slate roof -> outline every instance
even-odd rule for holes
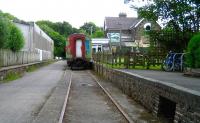
[[[130,17],[105,17],[105,25],[106,29],[118,29],[118,31],[121,27],[122,30],[128,30],[132,27],[134,26],[139,22],[140,22],[141,19]]]

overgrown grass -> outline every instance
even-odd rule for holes
[[[33,72],[37,70],[39,68],[35,66],[29,66],[26,70],[26,72]]]
[[[14,80],[21,78],[23,76],[24,72],[33,72],[40,68],[41,67],[46,66],[54,62],[55,61],[48,61],[50,62],[41,63],[43,64],[38,64],[30,66],[27,67],[25,71],[17,72],[12,71],[7,73],[6,77],[4,78],[2,78],[4,79],[0,81],[0,83],[7,83]]]
[[[54,62],[55,61],[48,61],[50,62],[46,62],[40,65],[32,65],[27,67],[26,72],[33,72],[40,68],[41,67],[46,66]]]
[[[0,82],[5,83],[6,83],[10,81],[12,81],[18,79],[22,77],[22,74],[17,72],[9,72],[6,77],[5,77],[3,81]]]
[[[144,70],[162,70],[161,67],[161,65],[157,65],[155,66],[149,66],[149,69],[146,68],[146,65],[145,67],[141,66],[135,66],[135,68],[128,68],[131,69]]]
[[[161,67],[161,65],[159,65],[151,66],[153,65],[149,66],[149,69],[146,68],[148,67],[144,66],[140,66],[136,65],[135,67],[131,66],[128,67],[130,68],[125,67],[127,66],[121,65],[113,65],[104,63],[101,65],[103,65],[109,68],[120,69],[131,69],[142,70],[162,70]]]

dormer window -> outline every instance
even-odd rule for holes
[[[146,23],[144,26],[145,31],[150,31],[151,29],[151,23]]]

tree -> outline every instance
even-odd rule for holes
[[[78,29],[73,27],[73,29],[72,27],[73,33],[80,33],[80,30]]]
[[[84,30],[88,35],[91,35],[95,33],[98,28],[93,22],[85,22],[87,23],[83,23],[85,24],[81,26],[80,29],[80,30]]]
[[[35,22],[40,26],[40,28],[44,30],[54,41],[54,55],[57,56],[61,57],[65,57],[65,53],[64,50],[66,38],[71,34],[75,33],[79,33],[79,30],[75,28],[72,27],[69,23],[64,21],[65,22],[58,22],[54,23],[50,21],[39,21]]]
[[[0,12],[0,48],[9,49],[13,51],[18,51],[23,48],[24,44],[24,38],[22,32],[9,20],[13,19],[17,19],[15,17],[8,13],[3,13],[1,10]]]
[[[79,32],[86,34],[87,36],[91,36],[93,38],[103,38],[104,36],[104,32],[102,31],[103,29],[102,28],[97,26],[92,22],[85,22],[87,23],[83,23],[85,24],[81,26],[79,30],[81,31]]]
[[[153,4],[149,4],[145,6],[138,8],[139,7],[134,7],[138,12],[139,17],[141,17],[154,20],[157,21],[159,18],[164,24],[165,25],[169,23],[167,22],[171,22],[173,25],[173,26],[175,30],[178,24],[180,30],[181,29],[183,31],[187,30],[196,32],[199,31],[200,19],[200,1],[198,0],[154,0],[154,2]]]
[[[5,41],[6,43],[9,37],[9,31],[8,24],[6,19],[0,16],[0,48],[3,48],[5,43]]]
[[[5,13],[0,10],[0,16],[6,18],[10,20],[19,20],[19,19],[9,13]]]
[[[79,33],[79,30],[73,27],[72,26],[72,25],[67,22],[63,21],[65,22],[58,22],[54,23],[50,21],[38,21],[36,22],[39,26],[44,25],[46,25],[51,28],[55,31],[59,33],[59,34],[64,36],[67,37],[71,34],[75,33]]]
[[[146,4],[145,6],[141,7],[133,6],[134,9],[136,9],[140,18],[145,18],[149,20],[153,20],[155,21],[160,20],[164,27],[165,27],[163,31],[166,32],[167,31],[173,35],[168,35],[168,43],[169,42],[175,42],[172,44],[180,44],[181,48],[181,50],[185,49],[192,35],[193,35],[197,32],[199,32],[200,20],[200,1],[198,0],[153,0],[152,4]],[[165,38],[161,38],[164,39],[164,40],[159,40],[164,43]],[[169,32],[168,28],[169,29],[170,27],[171,31]],[[161,33],[164,34],[163,32]],[[174,37],[169,37],[172,36]]]
[[[104,36],[104,32],[101,30],[99,30],[95,32],[92,36],[92,38],[103,38]]]
[[[40,27],[45,32],[53,39],[54,43],[54,56],[65,57],[65,53],[64,51],[66,38],[62,35],[61,35],[57,32],[52,29],[52,28],[45,24],[41,24]]]
[[[188,45],[187,51],[188,53],[186,55],[186,60],[189,67],[194,68],[200,68],[200,33],[192,37]]]
[[[54,30],[58,32],[62,35],[66,36],[66,37],[73,33],[73,28],[69,23],[64,21],[63,23],[59,22],[55,23],[55,26]]]
[[[6,43],[5,42],[5,47],[6,49],[10,49],[15,52],[16,51],[18,51],[23,48],[24,44],[24,38],[22,32],[13,24],[10,25],[10,30],[9,37]]]

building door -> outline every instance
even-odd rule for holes
[[[76,57],[82,57],[82,49],[81,51],[82,44],[82,40],[76,40]]]

